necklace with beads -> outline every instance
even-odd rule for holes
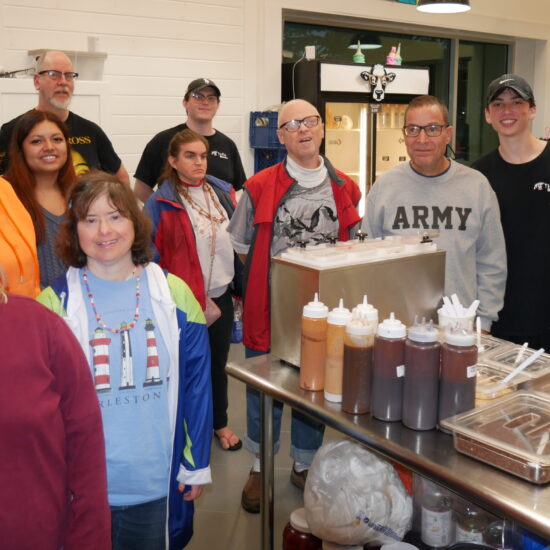
[[[130,278],[135,276],[136,284],[136,304],[135,311],[132,322],[123,328],[119,329],[111,328],[102,321],[101,317],[97,311],[95,301],[89,285],[87,267],[85,266],[82,272],[82,277],[85,284],[87,293],[96,321],[103,329],[116,334],[117,333],[128,332],[136,325],[140,315],[139,311],[140,307],[140,277],[139,272],[136,276],[136,268],[135,266]]]
[[[221,223],[227,219],[220,205],[215,199],[214,192],[211,186],[204,182],[202,186],[208,206],[208,211],[203,208],[193,200],[189,192],[185,183],[180,182],[177,189],[189,204],[191,208],[199,213],[199,214],[213,222],[217,223]],[[209,202],[209,196],[210,194],[210,199],[220,216],[218,217],[211,214]]]

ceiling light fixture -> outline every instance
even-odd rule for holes
[[[434,13],[441,14],[465,12],[471,9],[469,0],[418,0],[417,6],[417,10],[428,13]]]

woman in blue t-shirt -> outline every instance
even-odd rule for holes
[[[200,495],[203,485],[211,482],[209,463],[212,416],[209,347],[204,315],[188,286],[180,279],[165,272],[149,261],[151,224],[139,208],[130,188],[108,174],[97,172],[82,177],[70,197],[70,206],[58,240],[59,255],[70,267],[66,275],[42,292],[38,300],[65,317],[88,357],[101,409],[106,443],[108,492],[112,518],[113,550],[159,550],[166,547],[165,530],[168,524],[169,548],[182,548],[190,539],[192,532],[193,501]]]

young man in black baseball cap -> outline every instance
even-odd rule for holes
[[[550,347],[550,250],[547,239],[550,232],[550,144],[532,135],[530,122],[535,118],[536,108],[533,91],[525,79],[515,74],[504,74],[490,83],[487,92],[485,116],[499,136],[499,147],[474,163],[472,167],[478,169],[488,178],[498,198],[507,251],[508,273],[504,306],[499,315],[499,320],[492,325],[492,333],[497,336],[518,343],[528,342],[532,348],[544,347],[547,351]]]
[[[186,122],[158,133],[149,142],[146,146],[136,170],[134,192],[141,201],[145,202],[153,192],[166,162],[168,146],[173,136],[184,129],[188,128],[205,137],[209,144],[208,173],[233,185],[236,191],[241,189],[246,177],[237,147],[233,140],[213,127],[213,119],[219,109],[221,93],[219,87],[211,80],[207,78],[198,78],[189,83],[182,102],[187,114]]]

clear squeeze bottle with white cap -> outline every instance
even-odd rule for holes
[[[378,325],[377,333],[375,338],[373,380],[372,385],[372,404],[371,408],[373,416],[383,421],[400,421],[402,416],[402,406],[405,342],[407,330],[405,325],[394,316],[393,311],[388,318]]]
[[[324,396],[328,401],[337,402],[342,402],[343,361],[344,349],[344,339],[345,327],[351,318],[351,314],[349,310],[343,306],[343,301],[341,298],[338,306],[329,312],[327,322],[327,346],[326,351],[325,374]]]
[[[427,325],[424,321],[420,324],[415,324],[408,329],[408,337],[405,343],[405,371],[403,391],[403,402],[402,423],[409,428],[417,430],[431,430],[437,425],[440,358],[439,331],[433,327],[432,321]]]
[[[324,378],[326,351],[328,307],[318,299],[318,295],[316,292],[313,300],[304,306],[301,322],[300,374],[300,387],[307,390],[318,391],[322,390],[324,386]]]
[[[370,406],[374,336],[373,328],[364,315],[355,313],[346,326],[344,338],[343,385],[342,398],[342,411],[352,414],[365,414],[369,412]]]
[[[373,326],[373,330],[376,331],[378,324],[378,311],[372,304],[368,303],[367,295],[364,295],[362,302],[352,309],[352,314],[359,313],[363,314],[371,325]]]
[[[439,421],[474,408],[475,402],[476,369],[478,356],[475,336],[473,332],[458,328],[446,329],[444,336],[444,342],[441,347],[441,366],[438,421]]]

